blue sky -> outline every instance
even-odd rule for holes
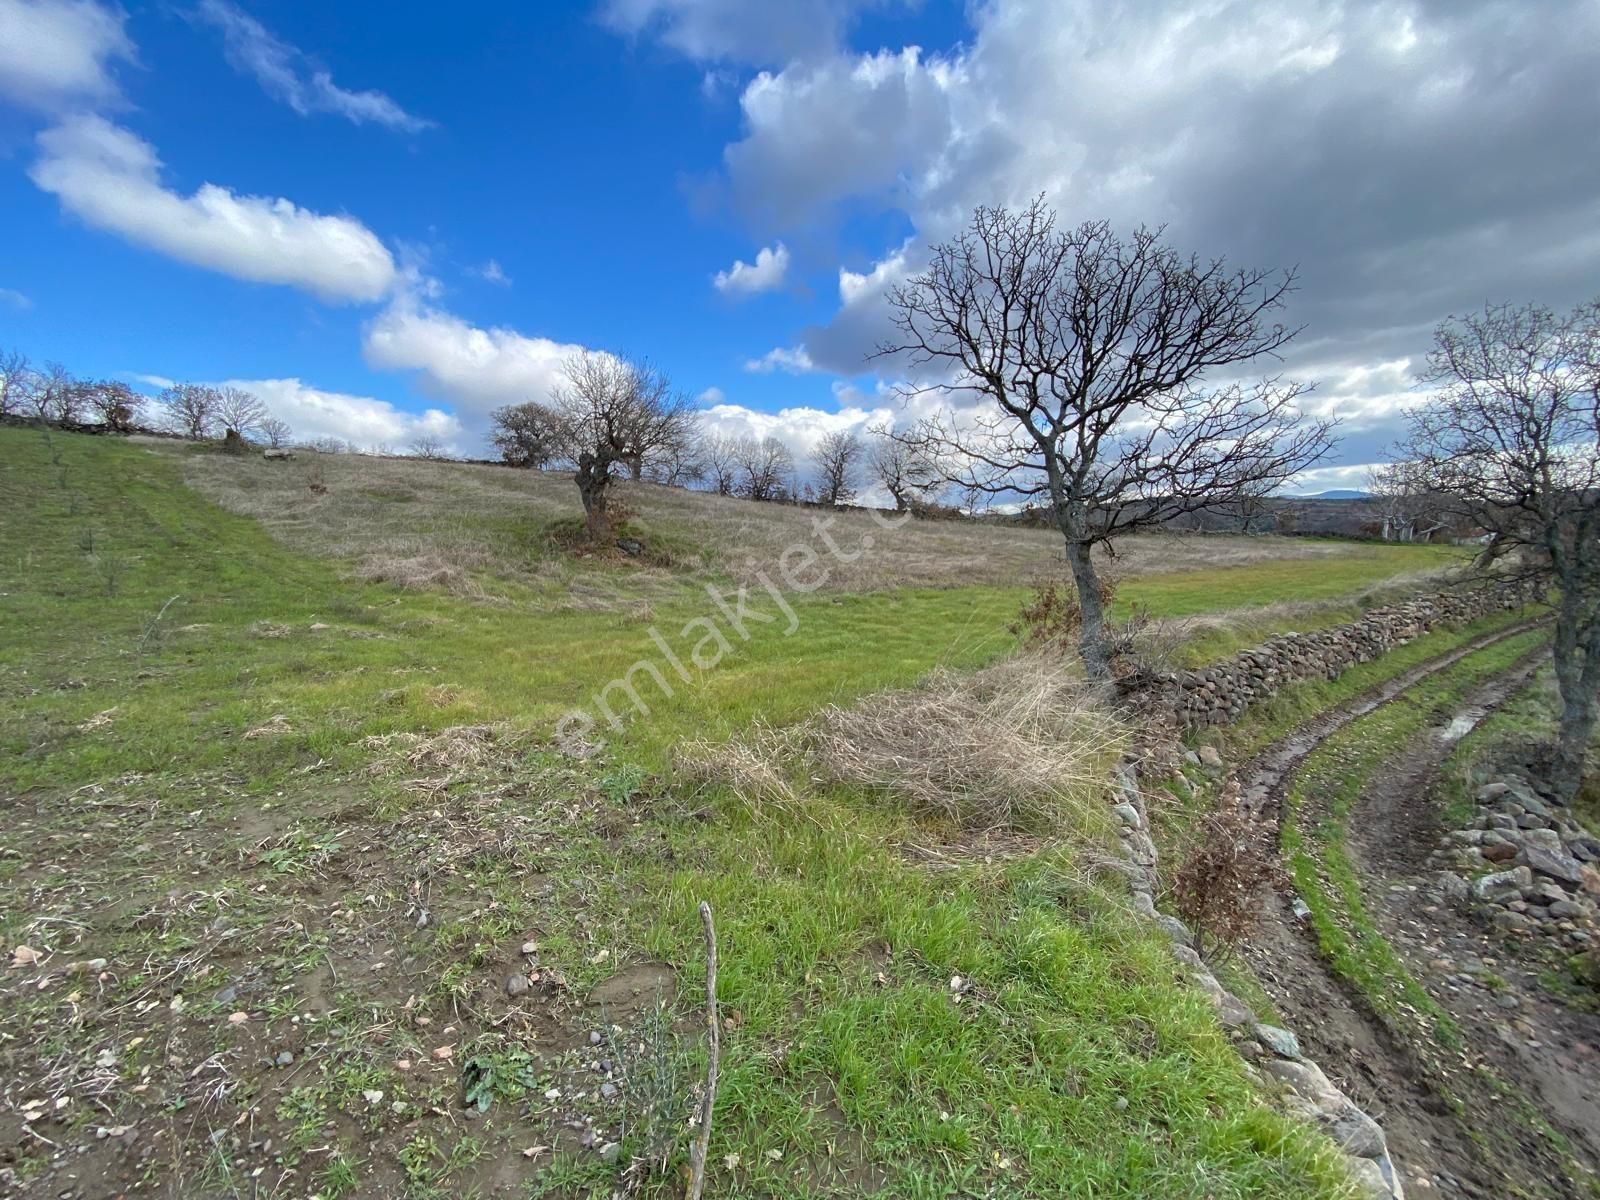
[[[529,6],[185,1],[122,8],[99,0],[0,0],[0,342],[89,375],[244,382],[300,431],[401,446],[423,430],[474,453],[492,407],[544,394],[563,355],[580,346],[650,356],[728,431],[779,432],[802,452],[825,430],[905,415],[865,358],[883,329],[882,293],[981,202],[1017,203],[1043,190],[1067,218],[1162,223],[1179,246],[1255,265],[1301,267],[1295,317],[1308,325],[1284,369],[1319,383],[1316,402],[1346,420],[1340,460],[1307,487],[1343,485],[1383,453],[1437,320],[1492,299],[1570,304],[1600,289],[1600,7],[1588,2],[1155,3],[1135,9],[1071,0],[999,0],[970,6],[873,0],[794,0],[781,7],[720,0],[622,0]]]

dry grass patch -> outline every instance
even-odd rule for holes
[[[1127,743],[1127,729],[1063,663],[1036,656],[1018,656],[967,677],[940,671],[919,688],[880,693],[848,708],[830,707],[808,724],[808,746],[823,771],[834,779],[883,792],[905,801],[916,814],[938,818],[967,831],[1007,829],[1042,834],[1083,827],[1105,791],[1110,767]]]
[[[724,785],[755,813],[767,808],[807,812],[799,777],[862,788],[900,801],[913,816],[967,834],[1052,836],[1068,830],[1094,829],[1102,821],[1110,768],[1127,744],[1128,729],[1064,663],[1026,654],[969,675],[940,670],[919,687],[880,692],[848,707],[828,707],[802,725],[781,732],[760,726],[752,735],[726,743],[694,743],[679,752],[678,769],[690,781]]]

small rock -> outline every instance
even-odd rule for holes
[[[606,1100],[613,1100],[617,1098],[619,1094],[619,1089],[613,1084],[608,1082],[602,1084],[600,1090],[601,1097]]]
[[[1132,804],[1122,803],[1115,806],[1113,811],[1124,824],[1136,829],[1140,826],[1140,819],[1138,811]]]
[[[529,990],[530,985],[527,976],[523,974],[513,974],[506,979],[505,990],[508,995],[513,997],[521,995]]]
[[[1273,1026],[1259,1023],[1254,1026],[1253,1033],[1257,1040],[1280,1058],[1290,1060],[1299,1060],[1301,1056],[1298,1040],[1292,1032]]]
[[[1215,747],[1207,745],[1199,748],[1197,752],[1199,764],[1211,770],[1217,770],[1222,768],[1224,764],[1221,756]]]
[[[1384,1132],[1368,1115],[1352,1104],[1347,1106],[1326,1122],[1325,1126],[1329,1136],[1350,1154],[1363,1159],[1374,1159],[1387,1150]]]
[[[285,1050],[277,1055],[274,1061],[278,1067],[286,1067],[292,1065],[296,1059],[292,1052]]]
[[[618,1142],[607,1142],[599,1148],[599,1155],[601,1160],[609,1165],[614,1165],[620,1159],[621,1148]]]
[[[525,955],[532,955],[537,953],[538,949],[538,942],[530,940],[524,942],[521,946],[521,953]]]
[[[1474,881],[1472,885],[1472,894],[1475,899],[1482,901],[1499,899],[1519,895],[1522,887],[1532,885],[1532,873],[1526,865],[1513,868],[1483,876]]]

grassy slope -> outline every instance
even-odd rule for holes
[[[811,794],[803,811],[745,810],[725,795],[685,796],[637,781],[618,757],[576,769],[536,753],[423,790],[364,772],[363,735],[503,718],[532,730],[639,653],[644,630],[629,617],[353,586],[178,486],[173,463],[112,442],[0,429],[0,591],[6,604],[0,742],[13,783],[31,788],[47,833],[117,829],[113,843],[189,846],[174,863],[79,857],[70,871],[31,872],[35,858],[7,832],[1,869],[31,900],[5,917],[8,945],[34,916],[57,912],[90,920],[90,951],[157,964],[203,940],[216,903],[248,934],[251,960],[273,963],[278,996],[259,1018],[273,1038],[301,1005],[306,972],[340,952],[339,912],[370,911],[388,946],[365,957],[413,963],[420,1008],[400,1010],[407,987],[372,992],[344,961],[325,1021],[335,1030],[404,1029],[379,1048],[341,1034],[293,1084],[257,1081],[294,1155],[339,1143],[321,1176],[329,1193],[351,1162],[365,1175],[402,1165],[412,1194],[465,1193],[473,1162],[536,1140],[540,1111],[505,1102],[476,1130],[360,1118],[366,1088],[453,1108],[449,1079],[424,1092],[388,1064],[403,1049],[422,1057],[438,1035],[410,1030],[420,1013],[459,1022],[465,998],[490,993],[529,928],[579,993],[620,962],[648,955],[678,965],[682,1003],[692,1008],[699,950],[693,903],[710,898],[724,938],[723,1003],[743,1020],[729,1039],[714,1148],[719,1193],[944,1195],[959,1187],[1008,1194],[1204,1197],[1335,1197],[1340,1185],[1320,1143],[1260,1109],[1201,998],[1175,982],[1171,958],[1093,883],[1094,828],[1035,853],[962,855],[944,872],[913,865],[899,848],[942,839],[861,794]],[[830,700],[999,654],[1014,592],[972,589],[808,599],[797,636],[759,638],[678,703],[632,729],[622,755],[657,762],[679,735],[736,731],[758,712],[781,723]],[[499,839],[432,881],[435,923],[419,931],[406,913],[406,858],[357,852],[462,819],[462,806]],[[1164,579],[1155,601],[1176,612],[1231,598],[1324,587],[1324,562],[1304,576],[1259,565]],[[562,1193],[614,1183],[615,1169],[578,1153],[533,1179]],[[52,993],[38,993],[24,1015],[69,1053],[73,1034],[101,1020],[58,1021]],[[208,900],[167,918],[159,938],[127,916],[199,887]],[[532,847],[515,839],[578,798],[587,811]],[[118,982],[122,1037],[150,980],[147,972]],[[484,1048],[504,1039],[469,1003],[459,1037]],[[281,712],[293,732],[250,740],[240,735]],[[66,795],[83,782],[103,786],[104,811]],[[958,1006],[948,992],[953,974],[975,981]],[[96,910],[77,889],[130,901]],[[277,837],[268,856],[258,841],[263,818]],[[152,630],[154,613],[174,593],[182,598]],[[515,799],[478,814],[479,797]]]
[[[662,662],[648,634],[655,627],[682,656],[697,635],[681,637],[685,622],[716,613],[698,582],[660,589],[645,611],[556,607],[508,586],[502,602],[467,604],[447,595],[350,584],[330,565],[291,554],[252,522],[232,517],[177,486],[173,460],[108,440],[56,435],[48,448],[37,431],[0,429],[5,557],[0,563],[10,637],[0,649],[0,668],[28,673],[18,684],[38,689],[22,717],[5,721],[0,747],[20,757],[23,783],[46,754],[52,782],[86,782],[114,763],[146,771],[201,742],[200,766],[230,765],[269,778],[283,751],[237,742],[237,735],[281,713],[296,731],[286,745],[321,756],[372,733],[505,719],[544,729],[642,659]],[[1022,595],[1015,589],[982,587],[791,597],[800,626],[792,636],[761,626],[714,670],[682,686],[665,702],[639,677],[652,713],[628,728],[631,751],[652,763],[684,735],[723,737],[759,714],[778,724],[866,691],[911,681],[933,665],[970,666],[995,658],[1013,644],[1004,630]],[[1391,553],[1277,561],[1130,579],[1123,596],[1162,616],[1345,593],[1424,560],[1397,547]],[[585,574],[584,588],[626,595],[637,579],[629,567],[596,565]],[[109,728],[92,739],[75,736],[75,726],[114,703],[119,710]],[[284,638],[251,632],[257,621],[287,628]]]

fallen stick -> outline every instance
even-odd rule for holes
[[[700,1200],[704,1183],[718,1074],[720,1050],[720,1021],[718,1015],[716,995],[717,949],[712,913],[709,904],[701,901],[699,910],[704,932],[707,955],[706,977],[708,1046],[708,1068],[698,1136],[691,1153],[690,1173],[687,1200]]]

